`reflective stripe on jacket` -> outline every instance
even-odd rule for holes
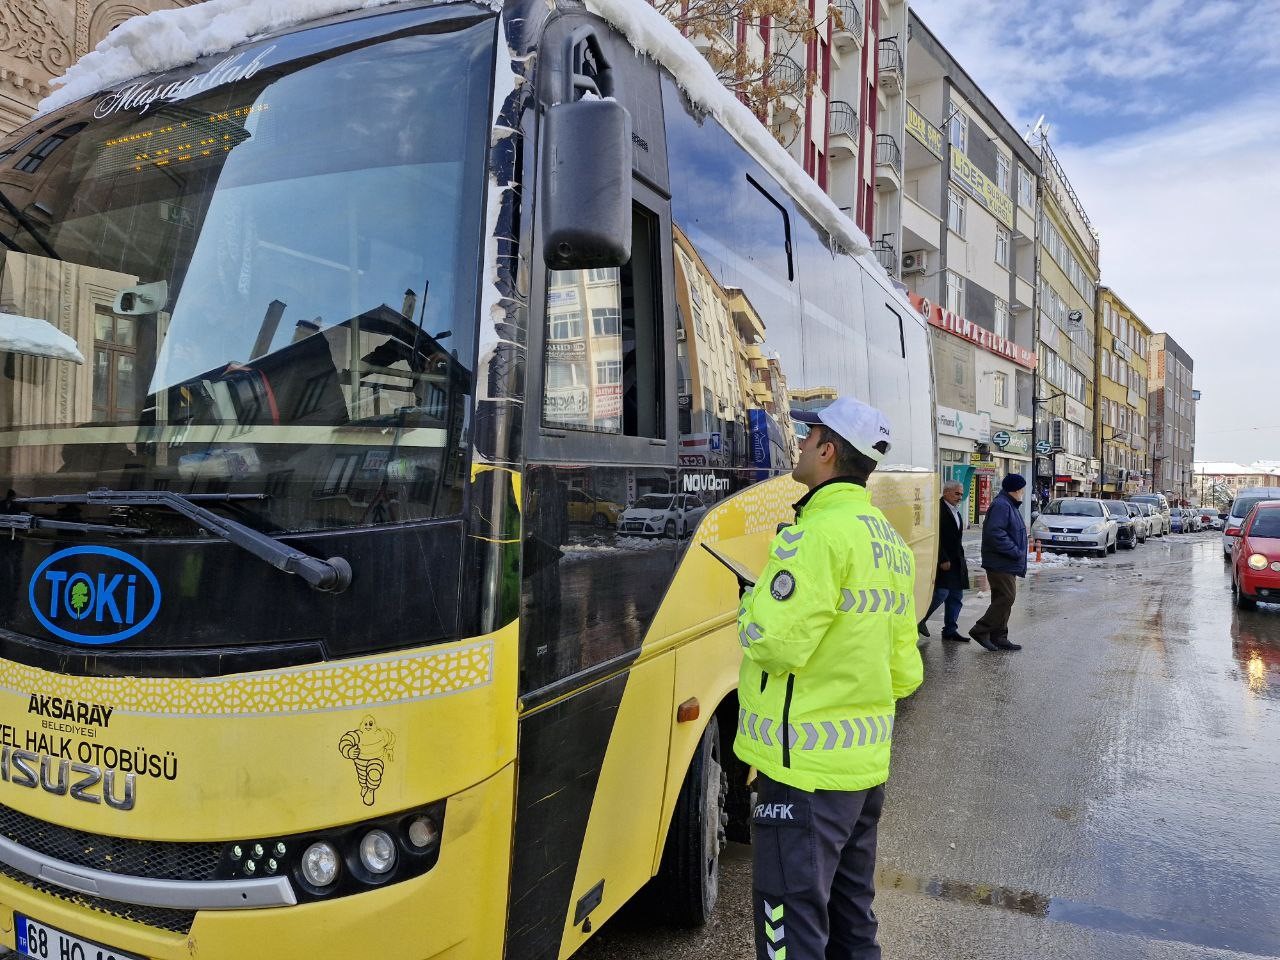
[[[917,646],[913,552],[871,502],[866,488],[848,480],[818,486],[801,506],[796,523],[782,530],[771,544],[769,559],[754,589],[744,597],[737,624],[744,655],[740,673],[738,730],[733,748],[739,757],[774,780],[806,790],[827,789],[857,791],[877,785],[887,780],[896,700],[913,692],[923,680],[923,666]]]

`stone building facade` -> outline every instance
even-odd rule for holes
[[[157,10],[191,5],[199,0],[0,0],[0,136],[6,135],[29,120],[41,100],[51,92],[50,81],[65,72],[69,66],[94,47],[114,28],[131,17]]]

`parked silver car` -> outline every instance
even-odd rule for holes
[[[1052,500],[1032,526],[1032,536],[1041,542],[1046,549],[1057,552],[1077,551],[1096,554],[1100,558],[1117,549],[1119,523],[1111,516],[1101,498],[1063,498]]]
[[[1148,537],[1163,537],[1170,532],[1170,521],[1167,511],[1163,512],[1154,504],[1143,500],[1129,500],[1128,502],[1138,507],[1147,519],[1149,524]]]
[[[1144,505],[1128,502],[1124,503],[1134,524],[1135,531],[1139,543],[1145,543],[1151,534],[1151,522],[1149,506],[1144,513]]]

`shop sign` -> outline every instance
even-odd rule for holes
[[[959,149],[952,145],[951,152],[951,177],[1007,227],[1013,228],[1014,206],[1012,199],[992,181]]]
[[[992,459],[986,459],[982,454],[976,453],[970,454],[970,466],[977,470],[989,470],[993,471],[998,468],[996,461]]]
[[[938,405],[936,413],[937,429],[939,433],[970,439],[985,443],[990,441],[990,416],[986,414],[972,413]]]
[[[1011,432],[1007,443],[1003,445],[1002,451],[1007,454],[1011,454],[1029,456],[1031,448],[1031,441],[1029,433]]]
[[[1034,369],[1038,360],[1034,352],[967,320],[915,293],[909,293],[909,300],[929,324],[963,339],[1029,369]]]
[[[1078,401],[1070,397],[1064,397],[1066,418],[1078,424],[1087,426],[1090,421],[1086,407]]]
[[[585,359],[586,353],[586,345],[583,339],[565,341],[547,340],[546,347],[548,358],[553,360],[568,361]]]
[[[906,129],[921,145],[938,159],[943,159],[943,144],[944,140],[942,131],[927,120],[914,105],[908,102],[906,113]]]

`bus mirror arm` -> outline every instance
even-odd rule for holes
[[[541,190],[543,253],[547,268],[558,270],[620,267],[630,260],[632,224],[632,124],[628,110],[615,100],[584,99],[553,105],[546,110]]]
[[[118,491],[102,488],[84,494],[23,498],[21,503],[77,503],[104,506],[145,507],[164,507],[189,519],[201,527],[256,556],[283,572],[300,577],[317,591],[341,594],[352,583],[352,568],[344,558],[334,557],[324,560],[305,554],[278,540],[199,505],[193,499],[219,500],[262,499],[261,495],[216,494],[183,496],[171,491]]]

